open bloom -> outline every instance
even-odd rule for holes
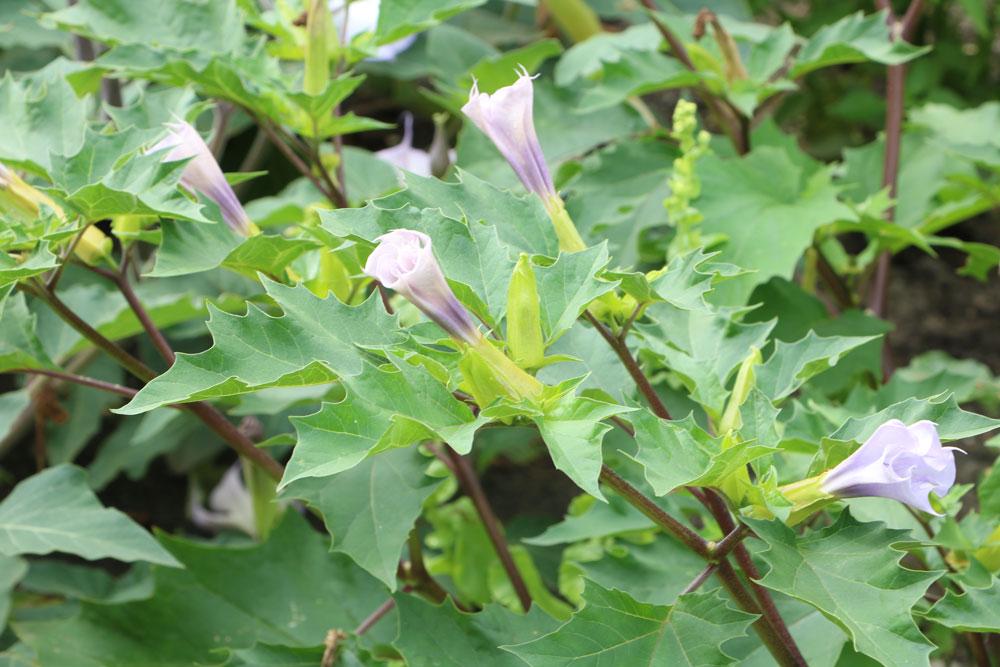
[[[149,150],[152,152],[165,151],[163,161],[172,162],[191,158],[184,168],[181,177],[181,183],[189,189],[202,194],[218,205],[225,221],[230,228],[245,236],[249,235],[252,228],[252,223],[225,177],[209,148],[195,128],[183,121],[167,123],[169,134]]]
[[[821,488],[823,492],[840,497],[880,496],[893,499],[929,513],[936,514],[929,501],[929,493],[945,496],[955,482],[956,470],[954,455],[955,448],[942,446],[934,423],[926,420],[920,421],[908,426],[898,420],[890,420],[881,425],[859,449],[823,477]]]
[[[387,287],[401,294],[453,337],[470,344],[477,343],[482,337],[470,314],[457,299],[449,286],[433,253],[431,238],[421,232],[405,229],[398,229],[376,238],[379,244],[368,258],[364,271]]]
[[[461,110],[491,139],[527,189],[542,198],[548,208],[558,197],[533,124],[533,87],[532,78],[523,67],[516,82],[491,94],[480,93],[477,82],[473,84],[468,101]]]

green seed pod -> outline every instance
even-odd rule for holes
[[[327,0],[311,0],[308,11],[306,33],[304,93],[315,96],[321,94],[326,88],[330,78],[329,65],[329,41],[332,22],[329,7]]]

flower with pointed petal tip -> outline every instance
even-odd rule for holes
[[[936,514],[929,501],[929,494],[933,492],[940,497],[946,495],[955,482],[956,470],[954,455],[955,448],[942,446],[934,423],[924,419],[909,426],[894,418],[884,423],[850,456],[823,476],[821,488],[824,493],[839,497],[877,496],[893,499],[925,512]]]
[[[180,180],[186,188],[202,194],[218,205],[225,221],[230,228],[247,237],[254,227],[207,145],[194,127],[183,121],[167,123],[169,134],[151,148],[150,152],[164,151],[163,162],[173,162],[191,158],[184,168]]]
[[[413,115],[406,111],[403,116],[403,136],[401,141],[394,146],[380,150],[375,153],[377,157],[401,170],[409,171],[418,175],[428,177],[432,176],[431,157],[430,152],[413,147]]]
[[[210,493],[206,507],[204,503],[204,494],[198,486],[192,487],[188,507],[189,515],[193,523],[203,529],[214,532],[225,530],[237,530],[253,537],[258,537],[252,497],[242,478],[240,463],[236,463],[227,470],[218,484]]]
[[[488,136],[513,169],[526,188],[540,197],[548,208],[558,197],[534,127],[533,116],[533,77],[521,66],[517,81],[490,94],[480,92],[477,81],[473,83],[468,102],[462,108],[463,113],[471,119],[476,126]]]
[[[453,337],[469,344],[477,343],[482,337],[470,314],[457,299],[449,286],[433,253],[431,238],[421,232],[405,229],[398,229],[377,237],[378,245],[369,256],[364,269],[365,273],[381,282],[384,286],[401,294]]]

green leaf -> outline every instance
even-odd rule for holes
[[[678,375],[693,399],[702,405],[711,415],[720,416],[729,394],[726,386],[730,377],[746,356],[751,347],[762,349],[775,322],[744,324],[736,321],[745,311],[730,309],[706,309],[690,310],[659,302],[647,308],[645,314],[652,323],[636,325],[636,330],[643,335],[642,345],[663,358],[666,366],[674,373]]]
[[[221,53],[233,51],[245,38],[242,20],[235,0],[217,0],[207,3],[196,0],[181,0],[168,4],[150,0],[134,0],[124,4],[117,0],[84,0],[64,9],[45,15],[43,22],[110,44],[130,43],[149,44],[180,49],[194,49]]]
[[[60,465],[45,470],[19,483],[0,504],[0,552],[9,556],[21,554],[47,554],[55,551],[72,554],[91,560],[110,558],[129,562],[142,561],[174,566],[178,562],[144,530],[119,511],[103,507],[87,485],[85,471],[70,465]]]
[[[995,576],[991,578],[989,587],[967,587],[963,594],[958,594],[949,588],[944,597],[937,601],[924,617],[955,631],[963,632],[1000,633],[1000,580]]]
[[[508,287],[515,262],[509,247],[500,242],[496,227],[475,222],[468,225],[442,214],[440,210],[408,208],[393,210],[380,209],[371,204],[362,209],[340,209],[321,214],[324,229],[338,238],[349,238],[370,243],[379,236],[394,229],[405,228],[424,232],[431,237],[434,253],[450,283],[456,288],[456,297],[489,322],[499,321],[505,312]]]
[[[353,468],[339,473],[332,477],[299,479],[286,487],[283,496],[302,499],[322,514],[328,531],[333,538],[333,550],[350,556],[355,562],[384,583],[392,590],[396,589],[397,573],[402,547],[421,512],[422,504],[434,491],[439,481],[424,475],[428,460],[412,449],[393,449],[368,458]]]
[[[162,154],[139,154],[140,146],[151,139],[150,132],[131,129],[113,134],[98,134],[88,129],[82,149],[67,157],[55,155],[51,161],[51,177],[56,187],[63,191],[65,200],[82,215],[85,221],[95,221],[118,215],[153,215],[199,222],[212,222],[200,212],[201,206],[178,190],[178,184],[185,162],[164,163]],[[221,216],[216,213],[215,218],[221,220]]]
[[[301,648],[258,643],[249,648],[233,650],[235,661],[227,664],[236,667],[315,667],[322,662],[326,647]],[[338,654],[338,663],[349,667],[359,663],[351,662],[353,656],[342,650]]]
[[[535,266],[535,272],[540,302],[543,334],[547,344],[554,341],[572,326],[580,315],[592,301],[615,288],[616,283],[596,277],[609,261],[609,257],[606,242],[577,253],[561,254],[554,263],[546,266]]]
[[[717,593],[698,593],[681,596],[674,605],[666,606],[639,603],[623,593],[603,588],[590,581],[584,593],[586,606],[567,623],[554,632],[532,642],[503,647],[535,667],[618,665],[729,665],[734,661],[720,648],[723,642],[743,635],[754,616],[730,607]]]
[[[602,441],[604,436],[612,426],[601,421],[609,417],[631,411],[631,408],[582,397],[567,395],[558,400],[554,405],[547,406],[544,415],[533,418],[548,449],[555,467],[562,471],[582,489],[597,498],[605,499],[597,483],[603,461]]]
[[[28,571],[28,562],[22,558],[8,555],[0,554],[0,625],[6,626],[11,606],[11,599],[13,590],[18,584]]]
[[[474,417],[468,406],[454,398],[448,389],[423,369],[390,357],[393,369],[381,370],[367,364],[359,375],[341,378],[348,395],[339,403],[324,403],[320,411],[307,416],[292,418],[299,438],[282,480],[283,487],[306,477],[328,477],[352,468],[369,456],[388,449],[403,447],[426,440],[444,440],[463,455],[471,450],[474,432],[487,420]]]
[[[0,253],[0,289],[20,280],[38,275],[55,268],[59,265],[57,258],[51,251],[47,243],[39,243],[33,251],[18,262],[7,253]]]
[[[686,587],[705,567],[705,561],[671,536],[660,533],[649,543],[637,544],[626,538],[617,541],[597,560],[582,559],[573,562],[581,569],[583,577],[607,589],[613,589],[627,594],[638,602],[662,605],[673,604]],[[572,559],[569,551],[565,558]]]
[[[738,470],[744,469],[749,462],[777,451],[774,447],[748,441],[723,449],[720,439],[714,438],[698,427],[691,415],[682,420],[667,421],[659,418],[646,410],[630,417],[636,431],[636,441],[639,448],[633,458],[645,468],[645,477],[658,496],[663,496],[680,487],[691,484],[702,486],[716,485]]]
[[[834,440],[864,442],[881,424],[890,419],[898,419],[908,424],[925,419],[935,422],[941,439],[945,441],[961,439],[989,432],[1000,427],[1000,420],[994,419],[962,410],[957,404],[953,395],[945,394],[926,399],[910,398],[890,406],[866,417],[851,417],[835,432],[829,437]]]
[[[770,547],[759,554],[770,568],[760,581],[762,585],[804,601],[817,608],[848,632],[856,649],[888,666],[910,667],[927,663],[933,645],[922,635],[911,617],[911,609],[922,597],[929,584],[940,576],[940,572],[916,572],[898,566],[903,554],[892,548],[893,544],[909,539],[909,531],[886,529],[883,523],[858,523],[845,511],[832,526],[800,536],[780,522],[751,521],[752,530]]]
[[[789,77],[797,78],[817,69],[839,64],[861,62],[868,60],[887,65],[893,65],[905,63],[929,51],[931,47],[918,47],[899,40],[892,40],[884,11],[866,16],[860,11],[822,28],[803,45],[789,73]]]
[[[776,401],[787,397],[812,377],[821,373],[836,365],[842,355],[870,341],[875,340],[879,336],[849,336],[821,337],[810,331],[805,337],[793,343],[778,340],[772,354],[764,364],[755,371],[757,388],[771,399]]]
[[[449,599],[438,606],[431,605],[417,597],[399,594],[395,598],[399,612],[400,633],[394,644],[410,667],[466,667],[479,664],[500,667],[516,667],[522,664],[519,659],[498,649],[501,645],[530,641],[553,629],[557,624],[536,607],[524,615],[514,613],[498,605],[489,605],[475,614],[460,612]]]
[[[400,208],[408,204],[420,208],[440,208],[444,215],[459,221],[482,222],[495,228],[499,239],[513,248],[515,256],[523,252],[554,257],[558,255],[558,240],[548,216],[537,197],[531,194],[500,189],[468,172],[456,168],[457,182],[446,182],[439,179],[422,177],[412,173],[404,174],[407,189],[374,202],[375,206],[386,209]]]
[[[379,13],[376,32],[378,44],[383,44],[395,41],[410,34],[424,30],[459,13],[483,4],[486,0],[398,0],[387,4]]]
[[[156,278],[179,276],[206,271],[219,266],[230,254],[238,249],[243,239],[224,224],[193,224],[164,219],[161,223],[162,241],[157,252],[154,267],[147,275]]]
[[[850,209],[838,201],[836,187],[832,184],[829,168],[816,168],[808,173],[785,149],[773,146],[763,146],[742,157],[725,159],[709,154],[698,161],[697,170],[701,183],[701,195],[693,204],[705,216],[701,226],[705,234],[723,234],[728,240],[719,258],[755,273],[727,282],[717,288],[727,303],[742,305],[754,285],[765,282],[773,275],[791,279],[796,265],[806,248],[811,245],[815,230],[838,219],[855,217]]]
[[[296,386],[329,382],[335,378],[357,375],[363,370],[361,347],[386,347],[400,340],[392,317],[386,314],[376,295],[359,306],[346,306],[331,296],[321,300],[303,286],[288,287],[264,279],[265,289],[284,311],[282,317],[273,317],[249,304],[247,315],[237,317],[212,308],[208,326],[215,342],[212,348],[197,354],[178,354],[173,366],[150,382],[126,405],[115,412],[128,415],[142,413],[167,404],[243,394],[270,386]]]
[[[0,286],[0,371],[22,368],[28,369],[41,368],[55,369],[56,365],[49,357],[37,335],[36,316],[29,311],[23,293],[16,294],[12,297],[4,298],[9,291]]]
[[[606,503],[592,502],[584,513],[567,515],[562,522],[549,526],[541,535],[523,540],[527,544],[546,546],[576,542],[596,537],[602,537],[627,532],[653,528],[653,522],[631,505],[615,494],[609,494]]]
[[[639,242],[645,229],[667,224],[667,214],[662,202],[669,194],[668,179],[673,159],[678,155],[676,149],[663,141],[648,138],[616,142],[595,151],[582,160],[580,173],[567,184],[567,210],[584,239],[607,239],[617,264],[623,266],[636,265],[640,252]],[[580,45],[589,44],[602,36],[595,36]]]
[[[64,76],[71,64],[60,57],[46,67],[16,81],[8,71],[0,84],[0,120],[6,129],[0,136],[0,159],[43,175],[49,170],[51,154],[63,155],[76,153],[82,145],[87,124],[87,102],[76,95]]]
[[[640,302],[666,302],[678,308],[690,310],[705,310],[709,308],[704,296],[709,293],[719,281],[740,273],[739,269],[730,265],[718,264],[710,261],[716,253],[707,254],[700,249],[671,259],[665,268],[652,278],[642,273],[625,273],[609,272],[607,276],[621,279],[621,288]]]
[[[221,663],[220,650],[248,648],[258,642],[297,647],[314,647],[331,628],[351,630],[386,600],[385,588],[342,555],[328,553],[325,539],[293,512],[288,512],[265,544],[239,547],[195,543],[175,538],[164,538],[164,543],[184,565],[185,570],[155,570],[155,595],[148,599],[114,605],[81,603],[79,614],[64,620],[18,622],[17,631],[22,640],[38,652],[40,664],[63,664],[68,654],[79,667],[170,667]],[[396,634],[392,614],[365,634],[365,640],[385,644]]]
[[[959,155],[975,161],[994,166],[1000,165],[1000,103],[994,101],[969,109],[960,109],[942,104],[930,103],[908,112],[908,121],[926,129],[935,143]]]

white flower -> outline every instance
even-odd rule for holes
[[[558,198],[533,124],[533,87],[532,78],[522,66],[516,82],[491,94],[480,93],[477,82],[473,84],[468,101],[461,110],[489,137],[513,169],[526,188],[540,197],[547,206]]]
[[[380,0],[358,0],[351,2],[344,0],[329,0],[329,5],[337,32],[338,37],[343,36],[348,44],[355,36],[365,33],[374,33],[377,27],[380,8]],[[376,55],[366,59],[373,62],[390,61],[410,47],[416,39],[416,35],[409,35],[396,41],[377,47]]]
[[[840,497],[878,496],[893,499],[929,513],[936,514],[929,501],[929,493],[945,496],[955,482],[956,470],[954,455],[955,448],[942,446],[934,423],[926,420],[920,421],[908,426],[896,419],[883,423],[860,448],[824,476],[821,485],[823,492]]]
[[[252,537],[258,537],[252,498],[242,479],[240,463],[237,463],[230,467],[210,494],[207,507],[203,506],[203,494],[197,486],[193,487],[189,502],[189,512],[192,522],[200,528],[211,531],[218,531],[227,529],[240,531]]]
[[[413,115],[407,112],[403,118],[404,133],[401,141],[397,145],[375,152],[376,156],[398,168],[421,176],[428,177],[432,175],[431,157],[430,152],[413,147]]]
[[[401,294],[453,337],[470,344],[478,342],[481,335],[470,314],[457,299],[449,286],[433,253],[430,237],[420,232],[406,229],[398,229],[378,237],[378,245],[369,256],[364,269],[365,273],[381,282],[384,286]]]
[[[218,205],[225,221],[230,228],[245,236],[249,235],[252,223],[225,177],[219,165],[197,130],[188,123],[181,121],[166,124],[170,132],[163,139],[151,148],[150,152],[164,151],[163,158],[164,162],[173,162],[191,158],[184,168],[180,179],[182,184],[190,190],[200,193]]]

